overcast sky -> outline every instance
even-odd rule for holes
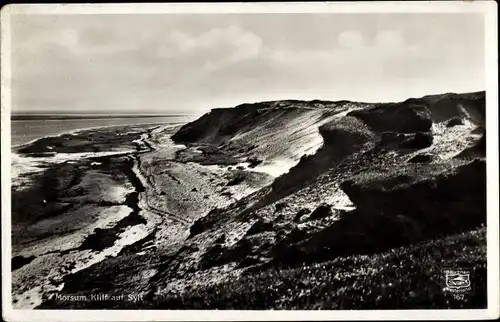
[[[484,24],[481,14],[234,14],[217,15],[192,14],[130,15],[17,15],[12,17],[12,111],[100,111],[198,113],[214,107],[234,106],[244,102],[285,99],[314,99],[374,101],[394,101],[436,93],[477,91],[485,88],[484,47]]]

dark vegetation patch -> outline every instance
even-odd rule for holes
[[[458,125],[463,125],[464,123],[462,118],[457,116],[452,118],[446,123],[446,127],[450,128]]]
[[[262,232],[265,231],[271,230],[273,227],[272,221],[271,223],[270,221],[263,219],[259,219],[253,224],[252,224],[251,228],[247,231],[246,235],[248,236],[257,234]]]
[[[283,202],[279,203],[278,202],[275,206],[275,212],[279,212],[283,210],[287,205],[287,203]]]
[[[389,131],[405,133],[422,132],[426,132],[430,130],[432,125],[431,113],[427,106],[423,105],[399,103],[378,104],[373,107],[361,110],[352,111],[347,115],[355,117],[361,120],[376,132],[385,132]]]
[[[85,165],[80,169],[77,167],[73,167],[64,164],[54,166],[40,173],[34,174],[32,178],[33,185],[21,191],[13,191],[11,200],[12,214],[12,220],[13,224],[22,223],[26,224],[33,223],[45,218],[55,217],[65,212],[68,208],[68,203],[61,200],[66,190],[70,188],[74,184],[78,183],[85,170]]]
[[[127,227],[147,222],[138,214],[139,210],[138,201],[138,193],[144,191],[144,187],[132,170],[133,159],[118,157],[103,157],[86,160],[71,164],[69,163],[55,164],[38,175],[33,186],[21,191],[12,191],[12,216],[14,224],[32,224],[46,218],[64,215],[68,210],[88,204],[94,204],[98,207],[108,207],[118,205],[117,201],[96,200],[90,195],[91,191],[75,188],[84,180],[92,180],[86,177],[89,169],[108,175],[111,179],[120,182],[127,180],[134,186],[136,191],[128,194],[124,203],[132,209],[131,214],[119,221],[115,227],[107,229],[96,229],[94,233],[88,236],[78,249],[86,249],[101,250],[112,245],[118,238],[118,234]],[[52,231],[33,237],[44,238],[56,233]],[[29,237],[24,235],[20,236],[13,234],[13,242],[17,243],[18,239]],[[100,162],[98,170],[89,164],[93,162]],[[71,203],[65,201],[71,199]]]
[[[394,132],[389,131],[381,133],[380,137],[379,146],[388,149],[398,150],[399,149],[405,149],[416,150],[425,148],[430,146],[433,142],[433,138],[432,133],[428,132],[402,133]]]
[[[218,216],[222,213],[221,209],[215,208],[214,208],[206,215],[198,219],[191,225],[190,229],[190,233],[188,237],[188,239],[189,239],[213,227],[213,225],[219,220]]]
[[[248,159],[249,164],[248,167],[253,168],[254,168],[263,162],[263,161],[254,157],[252,157]]]
[[[28,264],[33,261],[36,257],[37,256],[22,257],[24,256],[13,256],[11,262],[11,270],[13,271],[18,269]]]
[[[107,200],[103,199],[91,189],[88,189],[81,185],[93,180],[92,176],[104,174],[109,184],[123,184],[129,179],[141,190],[140,181],[131,175],[132,159],[118,156],[91,158],[70,163],[66,162],[57,164],[49,164],[45,170],[33,174],[29,179],[31,184],[21,190],[13,189],[11,194],[12,218],[13,227],[27,227],[35,224],[41,220],[63,216],[72,211],[86,205],[95,205],[95,207],[107,207],[121,204],[120,200]],[[12,244],[19,244],[26,241],[46,238],[53,234],[63,234],[73,232],[73,227],[67,227],[62,231],[49,231],[41,232],[37,231],[29,235],[26,230],[12,229]],[[100,165],[91,165],[97,161]]]
[[[392,248],[476,228],[486,223],[486,170],[484,161],[477,160],[449,169],[422,165],[416,172],[396,170],[391,174],[373,171],[360,174],[340,185],[357,208],[353,211],[340,213],[339,219],[327,227],[318,231],[304,232],[301,238],[280,246],[273,256],[275,261],[284,266],[295,266],[307,262],[318,262],[352,254],[373,254]],[[322,216],[329,215],[326,206],[320,206]]]
[[[328,217],[332,215],[332,213],[330,205],[324,203],[319,206],[310,214],[309,219],[311,220],[315,220],[324,218]]]
[[[408,162],[413,163],[428,163],[432,161],[433,160],[433,156],[432,154],[424,153],[420,153],[411,158]]]

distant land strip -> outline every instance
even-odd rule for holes
[[[102,114],[97,115],[85,114],[16,114],[11,115],[11,120],[49,120],[84,119],[90,119],[129,118],[135,118],[158,117],[175,117],[190,116],[190,114],[170,114],[166,115],[152,114],[107,114],[106,115]]]

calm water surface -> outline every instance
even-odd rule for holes
[[[111,117],[103,119],[68,119],[60,120],[56,119],[38,120],[11,120],[11,144],[14,146],[26,143],[42,137],[51,136],[76,130],[94,127],[134,124],[147,124],[168,123],[187,122],[193,120],[193,116],[164,116],[160,117],[145,117],[129,118]]]

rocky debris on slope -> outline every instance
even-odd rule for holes
[[[403,309],[483,308],[487,307],[486,294],[486,259],[485,255],[486,235],[485,229],[480,229],[438,240],[434,240],[408,247],[403,247],[372,256],[351,256],[321,263],[316,263],[288,269],[271,269],[252,273],[237,279],[198,288],[181,295],[171,293],[154,302],[148,309],[248,309],[253,310],[280,309],[341,310],[364,309]],[[452,267],[456,265],[471,267],[471,280],[476,286],[475,291],[463,300],[452,303],[443,291],[439,278],[443,267]],[[133,305],[123,305],[127,308],[133,308]]]
[[[486,228],[396,249],[372,256],[349,256],[321,263],[316,263],[288,269],[280,269],[256,270],[243,276],[208,285],[202,284],[180,294],[174,290],[170,290],[150,301],[115,301],[116,309],[239,309],[243,310],[296,309],[325,310],[372,309],[474,309],[487,307],[486,294]],[[443,293],[439,277],[442,273],[442,267],[455,267],[471,267],[471,279],[475,288],[468,298],[451,304],[450,298]],[[95,308],[95,302],[59,301],[53,300],[45,303],[41,308]]]
[[[215,239],[214,243],[217,244],[221,244],[225,243],[226,239],[226,235],[224,233],[222,234],[216,239]]]
[[[238,268],[245,268],[247,267],[256,265],[262,262],[259,257],[255,256],[248,256],[241,262],[235,267]]]
[[[207,250],[203,255],[201,261],[200,259],[199,268],[204,269],[208,268],[222,264],[219,258],[223,252],[226,248],[222,245],[218,243],[217,243],[207,249]]]
[[[300,241],[305,240],[308,236],[307,231],[296,226],[288,232],[288,233],[284,231],[277,234],[278,240],[277,242],[270,251],[270,253],[275,259],[280,257],[287,261],[286,256],[283,256],[283,252],[288,250],[292,246]]]

